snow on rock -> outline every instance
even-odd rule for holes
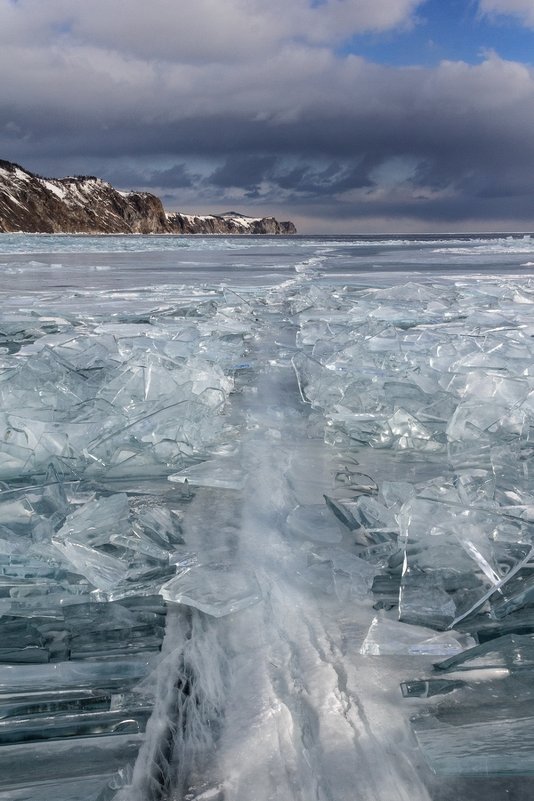
[[[233,212],[216,215],[193,215],[176,212],[167,214],[167,220],[176,233],[192,234],[196,233],[207,234],[296,234],[296,228],[292,222],[279,222],[273,217],[254,218]]]
[[[125,192],[116,190],[111,184],[93,176],[71,176],[59,179],[46,179],[32,173],[15,164],[0,159],[0,232],[59,233],[111,233],[240,234],[296,234],[295,226],[289,222],[280,223],[271,217],[253,218],[231,212],[220,215],[206,215],[200,216],[177,213],[166,213],[160,199],[147,192]]]

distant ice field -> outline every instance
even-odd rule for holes
[[[184,283],[272,284],[297,273],[319,268],[326,280],[340,281],[357,279],[371,284],[402,280],[402,275],[389,279],[381,273],[431,273],[435,280],[457,274],[516,273],[523,276],[534,271],[534,235],[520,233],[516,234],[491,234],[387,237],[379,235],[367,236],[222,237],[218,236],[93,236],[0,234],[0,268],[2,280],[0,291],[76,288],[112,289],[168,285]]]

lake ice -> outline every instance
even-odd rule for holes
[[[506,797],[527,801],[534,768],[534,497],[532,427],[534,419],[534,240],[527,236],[359,237],[93,237],[1,235],[0,248],[0,799],[4,801],[144,801],[161,798],[176,801],[468,801]]]

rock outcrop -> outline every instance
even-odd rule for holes
[[[296,229],[292,222],[279,222],[273,217],[256,218],[250,217],[234,212],[228,212],[221,215],[207,215],[201,216],[178,213],[167,213],[167,219],[174,233],[192,234],[196,233],[213,234],[296,234]]]
[[[295,226],[289,222],[279,222],[272,217],[252,218],[233,212],[220,215],[197,216],[178,213],[166,213],[159,198],[147,192],[121,192],[105,181],[92,176],[80,176],[57,179],[42,178],[11,162],[0,160],[0,232],[116,234],[132,233],[145,234],[175,233],[180,234],[296,234]]]

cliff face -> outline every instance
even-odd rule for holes
[[[51,233],[151,233],[167,231],[166,216],[160,199],[148,193],[121,193],[105,182],[95,177],[82,177],[58,179],[43,179],[10,162],[0,161],[0,231],[9,232],[17,231]]]
[[[229,212],[222,215],[211,215],[199,216],[180,213],[171,213],[166,215],[173,232],[178,233],[253,234],[296,234],[296,228],[292,222],[278,222],[274,217],[256,218],[249,217],[233,212]]]
[[[273,218],[251,218],[231,212],[223,215],[194,216],[177,213],[166,214],[160,199],[150,193],[138,192],[120,192],[108,183],[94,177],[71,177],[60,179],[46,179],[33,174],[15,164],[0,160],[0,232],[65,233],[111,234],[136,233],[144,234],[157,233],[287,234],[296,232],[295,226],[290,222],[279,223]]]

